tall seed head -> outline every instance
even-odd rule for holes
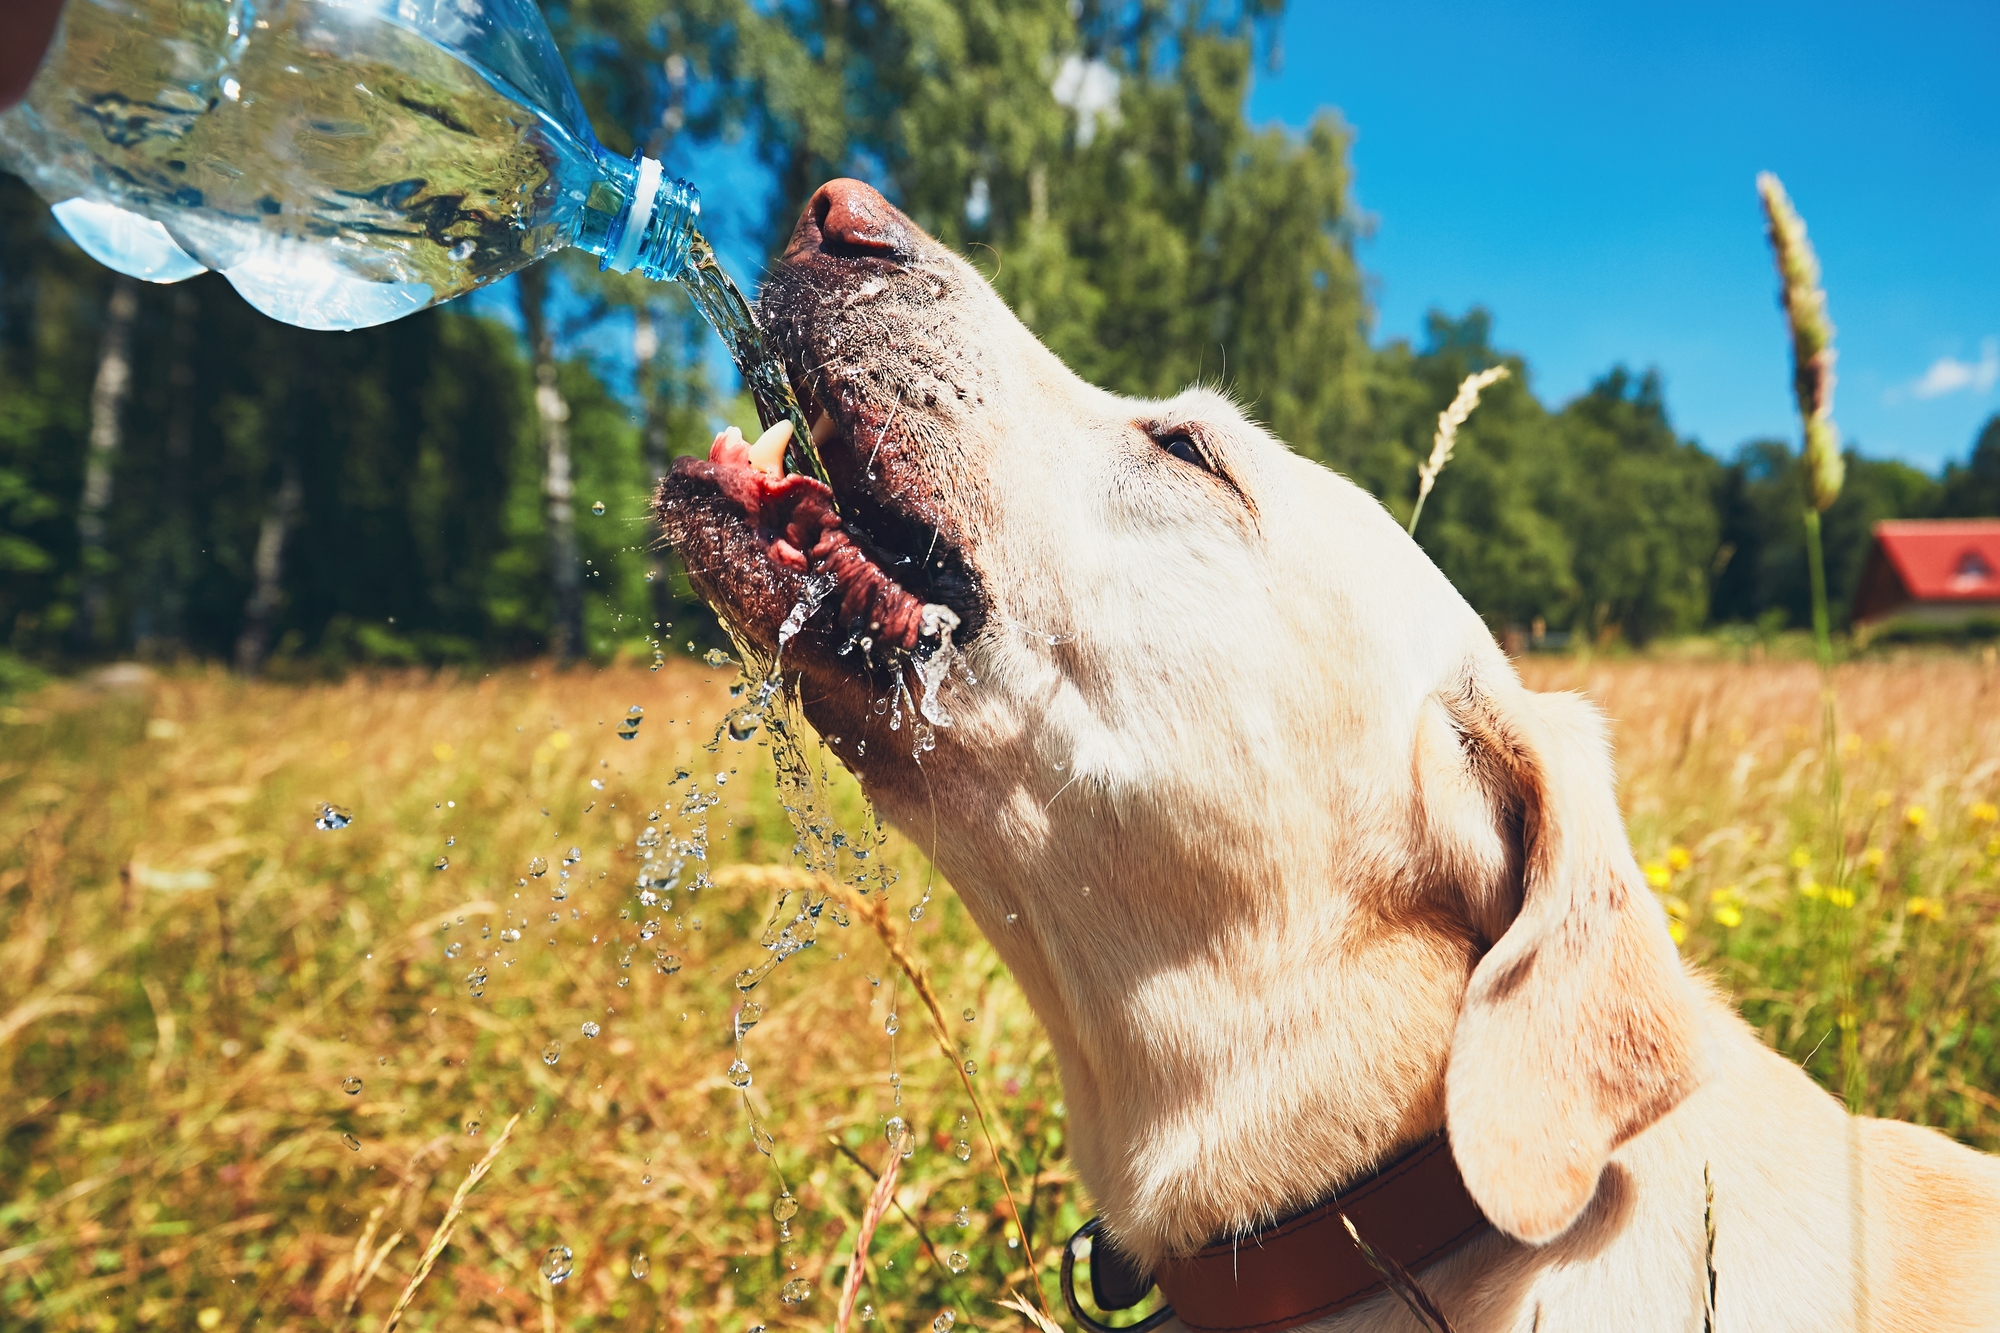
[[[1756,183],[1767,221],[1768,234],[1781,280],[1781,299],[1792,335],[1795,397],[1804,428],[1803,454],[1811,500],[1816,510],[1824,512],[1837,498],[1845,476],[1838,428],[1832,416],[1836,352],[1832,345],[1835,330],[1828,317],[1818,261],[1807,236],[1806,227],[1776,176],[1761,172]]]

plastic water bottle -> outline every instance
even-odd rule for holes
[[[71,0],[25,100],[0,117],[0,163],[30,182],[80,247],[108,266],[146,281],[174,282],[212,268],[268,316],[311,329],[351,329],[384,323],[477,288],[571,244],[601,257],[604,268],[662,279],[682,276],[697,236],[698,192],[643,154],[627,161],[601,148],[534,0]]]

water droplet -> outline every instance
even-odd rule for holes
[[[978,1067],[975,1061],[971,1060],[964,1061],[964,1072],[969,1076],[976,1075],[978,1071]]]
[[[955,1322],[955,1313],[950,1310],[943,1310],[934,1320],[931,1326],[932,1333],[949,1333]]]
[[[549,1248],[540,1267],[540,1271],[543,1277],[553,1284],[560,1284],[572,1274],[574,1266],[573,1253],[569,1246],[557,1245]]]
[[[794,1278],[783,1285],[780,1292],[780,1298],[783,1303],[790,1305],[799,1305],[810,1297],[813,1288],[803,1279]]]
[[[974,1009],[968,1007],[963,1010],[962,1017],[965,1022],[971,1023],[976,1021],[976,1013]]]
[[[448,857],[440,856],[434,864],[434,870],[441,871],[448,869],[450,863]]]
[[[787,1191],[780,1195],[774,1203],[772,1211],[774,1218],[781,1222],[786,1222],[798,1214],[799,1208],[797,1200]]]
[[[972,1148],[968,1140],[961,1139],[955,1144],[954,1154],[960,1162],[968,1162],[972,1154]]]
[[[730,1083],[737,1088],[743,1088],[749,1086],[753,1080],[749,1066],[739,1058],[730,1065],[727,1071],[727,1076]]]
[[[861,1316],[863,1322],[873,1322],[875,1317],[875,1313],[871,1304],[867,1304],[862,1307]]]
[[[680,970],[682,964],[678,956],[670,953],[661,953],[656,956],[656,970],[662,975],[672,975]]]
[[[578,863],[582,858],[582,849],[577,846],[572,846],[568,851],[563,860],[563,865],[567,867]]]
[[[630,708],[627,716],[619,723],[618,732],[621,738],[629,741],[635,738],[643,719],[643,707],[635,705]]]
[[[909,919],[913,922],[921,921],[925,913],[926,908],[924,903],[920,902],[910,908],[908,913]]]
[[[607,512],[607,508],[604,502],[600,500],[593,503],[591,507],[591,512],[596,516],[601,517]]]
[[[561,1056],[563,1047],[561,1041],[552,1039],[543,1048],[542,1057],[546,1065],[553,1066],[557,1064]]]
[[[707,665],[718,668],[729,664],[734,660],[724,651],[716,647],[703,655],[703,660]]]
[[[893,1036],[898,1033],[900,1026],[900,1021],[897,1013],[891,1012],[886,1017],[884,1027],[886,1033]]]
[[[482,997],[488,980],[488,972],[484,966],[478,966],[468,973],[466,979],[471,996],[476,999]]]
[[[547,860],[539,855],[530,859],[527,865],[528,873],[535,878],[540,878],[546,875],[548,868]]]
[[[760,1021],[764,1012],[761,1005],[754,1003],[746,1003],[741,1006],[737,1018],[737,1025],[739,1032],[746,1032]]]
[[[363,1089],[363,1081],[359,1077],[349,1076],[341,1081],[341,1090],[351,1096],[358,1095]]]
[[[970,1259],[962,1252],[954,1250],[949,1253],[946,1262],[948,1268],[955,1274],[962,1274],[970,1267]]]
[[[551,899],[558,902],[566,900],[567,896],[567,886],[560,882],[551,888]]]
[[[347,810],[329,803],[320,805],[316,813],[315,828],[324,831],[334,831],[346,828],[352,821],[352,814]]]
[[[644,1280],[650,1272],[650,1258],[643,1251],[635,1250],[630,1253],[629,1264],[631,1275],[635,1280]]]
[[[582,1034],[587,1038],[593,1039],[599,1036],[601,1031],[600,1025],[594,1022],[584,1022],[581,1026]]]
[[[446,959],[455,959],[461,954],[463,946],[462,942],[454,941],[447,945],[445,952]]]
[[[954,1224],[960,1228],[967,1228],[970,1223],[969,1211],[967,1207],[961,1206],[954,1215]]]
[[[915,1145],[915,1135],[903,1118],[898,1116],[888,1118],[884,1128],[885,1139],[889,1146],[901,1156],[907,1158],[913,1154]]]
[[[472,1119],[465,1122],[465,1131],[468,1136],[473,1137],[477,1137],[481,1131],[481,1122],[477,1119]]]
[[[761,712],[745,706],[733,711],[728,716],[727,723],[728,731],[732,739],[741,742],[753,736],[763,720]]]
[[[353,1151],[359,1151],[362,1145],[360,1140],[353,1133],[345,1133],[340,1137],[343,1144]]]

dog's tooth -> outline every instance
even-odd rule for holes
[[[817,421],[812,425],[811,438],[815,448],[822,447],[834,435],[836,430],[831,413],[822,410]]]
[[[784,453],[791,440],[794,428],[790,420],[781,420],[765,431],[749,448],[749,461],[752,467],[773,476],[782,476]]]

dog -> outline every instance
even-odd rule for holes
[[[784,433],[676,462],[656,509],[695,586],[752,650],[777,661],[806,715],[888,819],[929,849],[1030,1000],[1058,1055],[1077,1169],[1102,1213],[1100,1238],[1149,1273],[1219,1244],[1243,1248],[1443,1132],[1463,1188],[1488,1224],[1413,1276],[1456,1332],[1702,1328],[1710,1285],[1722,1331],[2000,1329],[2000,1164],[1923,1127],[1857,1118],[1759,1040],[1712,987],[1687,972],[1628,846],[1603,722],[1580,697],[1528,692],[1480,619],[1375,498],[1283,446],[1216,391],[1138,402],[1085,384],[1032,336],[975,271],[859,181],[833,181],[815,194],[760,295],[761,317],[800,393],[831,487],[781,469]],[[1393,1289],[1273,1327],[1356,1330],[1424,1328]]]

